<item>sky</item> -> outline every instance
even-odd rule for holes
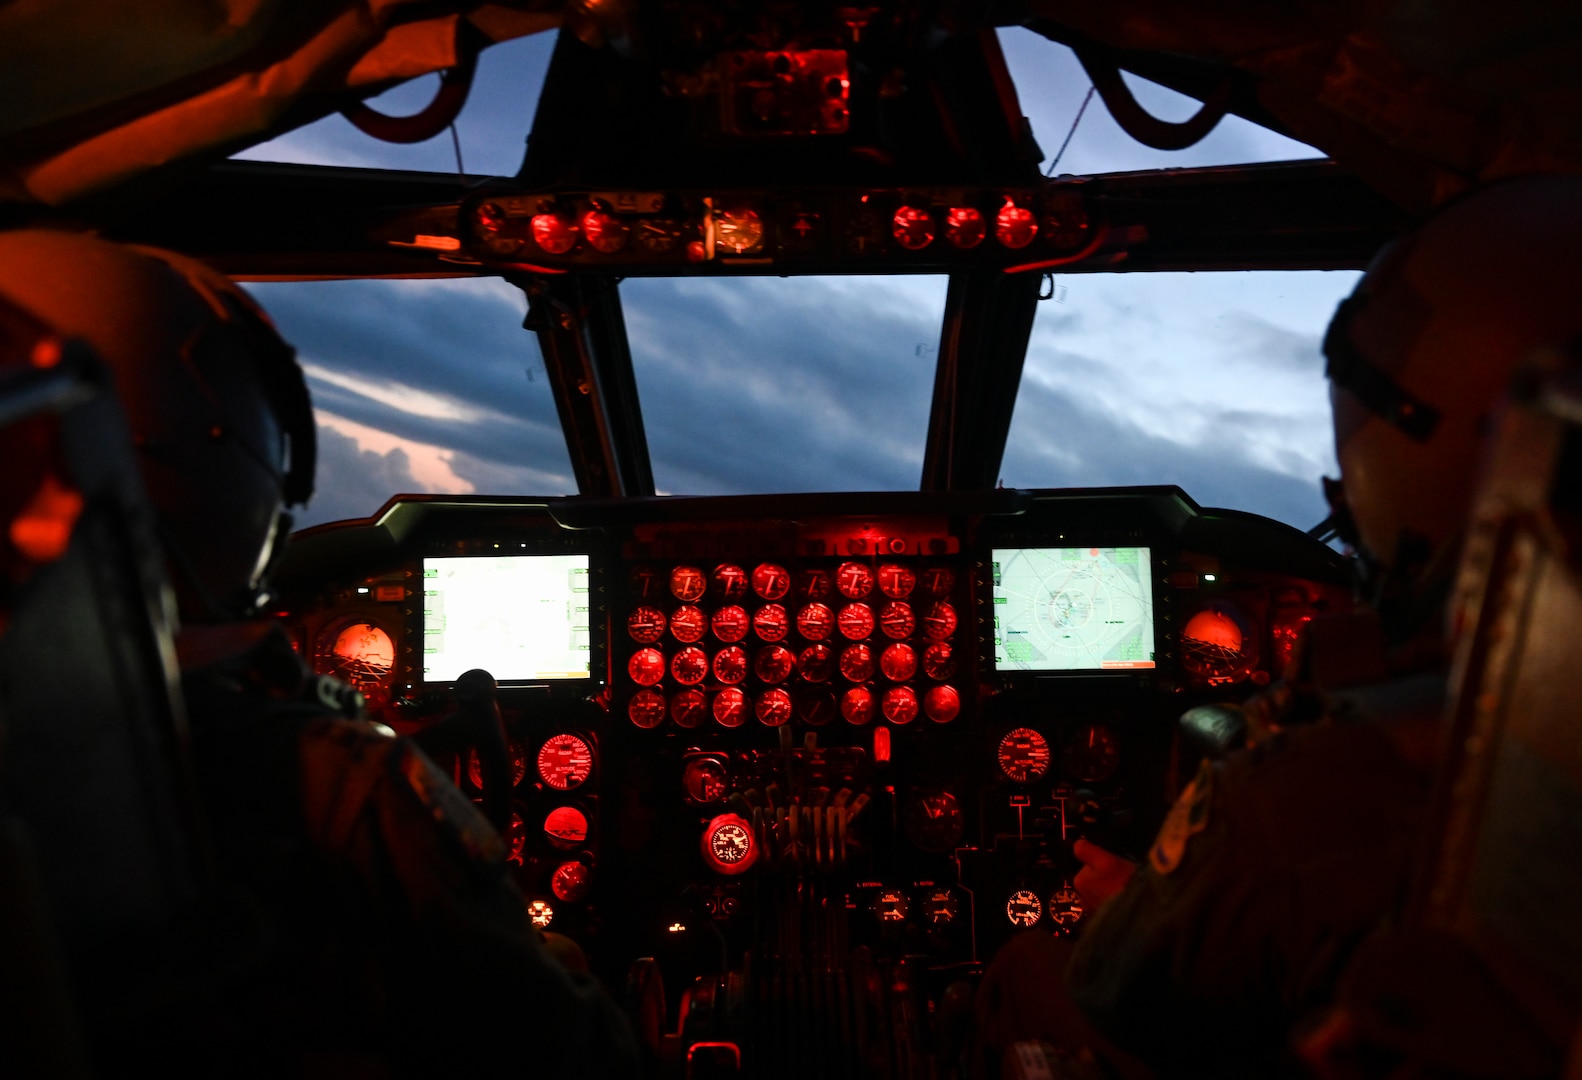
[[[1353,272],[1062,275],[1038,312],[1000,475],[1008,488],[1177,483],[1202,505],[1250,510],[1306,529],[1325,515],[1317,478],[1335,472],[1320,344],[1328,318],[1359,277]],[[918,488],[946,284],[943,277],[628,279],[620,289],[658,489],[669,495]],[[518,290],[495,278],[249,284],[296,348],[307,372],[320,426],[318,492],[299,525],[370,515],[394,493],[417,492],[552,496],[576,490],[535,337],[520,327],[526,303]],[[470,99],[455,128],[468,173],[515,174],[553,42],[547,34],[487,49]],[[1057,167],[1074,174],[1318,157],[1318,151],[1232,117],[1185,152],[1152,151],[1126,137],[1094,97]],[[1070,130],[1090,83],[1069,51],[1021,29],[1000,33],[1024,111],[1048,160]],[[448,133],[413,147],[378,143],[335,116],[238,155],[252,159],[455,171],[456,147]],[[1128,76],[1141,103],[1168,120],[1190,115],[1198,103]],[[392,113],[414,112],[432,95],[437,76],[391,90],[375,104]]]

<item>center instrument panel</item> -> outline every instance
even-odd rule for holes
[[[452,683],[469,668],[494,674],[512,757],[511,865],[537,923],[578,940],[607,984],[642,998],[647,1036],[678,1052],[720,1041],[765,1061],[814,1043],[835,1048],[811,1066],[848,1060],[865,996],[909,996],[911,1017],[931,1016],[952,985],[972,978],[1011,934],[1028,929],[1069,936],[1083,925],[1070,845],[1081,836],[1135,857],[1145,851],[1188,764],[1172,760],[1177,717],[1197,703],[1239,700],[1278,675],[1307,619],[1351,605],[1348,561],[1292,528],[1248,514],[1203,510],[1175,488],[806,495],[622,500],[399,497],[370,520],[315,528],[297,536],[280,573],[281,615],[313,667],[359,686],[375,718],[408,735],[442,723],[455,708]],[[481,798],[485,772],[470,751],[447,763],[465,792]]]

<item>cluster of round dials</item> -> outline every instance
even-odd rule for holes
[[[1068,880],[1050,894],[1047,906],[1038,891],[1028,888],[1019,888],[1006,897],[1005,912],[1007,920],[1017,928],[1030,928],[1038,925],[1046,915],[1057,931],[1070,932],[1083,917],[1083,909],[1080,895]]]
[[[862,726],[881,718],[900,726],[922,717],[940,724],[954,720],[962,708],[960,693],[950,682],[958,667],[954,571],[937,565],[917,570],[901,562],[847,562],[792,571],[777,563],[762,562],[749,570],[732,562],[712,566],[639,567],[632,575],[633,604],[624,625],[630,645],[625,672],[635,688],[627,704],[628,717],[638,728],[656,728],[667,721],[691,729],[707,721],[732,729],[752,719],[775,728],[795,718],[815,726],[840,718]]]
[[[1077,724],[1069,733],[1063,746],[1061,763],[1065,773],[1078,781],[1093,783],[1102,782],[1114,774],[1120,759],[1118,741],[1108,725],[1096,721]],[[1048,774],[1053,759],[1048,737],[1032,727],[1017,727],[1005,733],[996,746],[996,762],[1002,775],[1016,784],[1031,784],[1040,781]]]

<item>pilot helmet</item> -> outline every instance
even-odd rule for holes
[[[1444,576],[1464,526],[1489,420],[1519,365],[1543,348],[1566,349],[1582,338],[1582,176],[1549,175],[1498,182],[1461,198],[1379,253],[1352,295],[1341,303],[1325,338],[1337,453],[1355,542],[1378,569],[1402,581]]]
[[[250,617],[264,601],[267,570],[289,533],[290,519],[282,507],[306,502],[312,492],[316,432],[305,382],[291,350],[258,306],[236,284],[197,261],[174,253],[115,244],[84,234],[39,228],[0,233],[0,294],[66,336],[86,340],[111,368],[127,416],[182,618],[188,623],[210,623]]]

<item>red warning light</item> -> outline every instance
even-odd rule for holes
[[[926,209],[910,206],[902,206],[894,215],[892,226],[895,239],[900,246],[909,250],[922,250],[932,243],[935,237],[932,217]]]
[[[546,252],[557,255],[569,252],[577,242],[578,230],[575,224],[554,213],[542,213],[533,216],[531,220],[531,231],[534,241]]]
[[[983,240],[986,233],[986,225],[982,213],[974,207],[953,207],[948,212],[946,219],[945,236],[947,241],[956,248],[964,250],[974,248]]]
[[[1015,205],[1008,197],[1005,204],[997,214],[995,234],[998,241],[1004,246],[1011,249],[1020,249],[1030,244],[1037,234],[1038,227],[1035,215],[1032,211]]]
[[[581,217],[581,230],[590,245],[599,252],[610,254],[618,252],[625,247],[628,239],[629,231],[624,223],[612,215],[600,210],[590,210]]]

